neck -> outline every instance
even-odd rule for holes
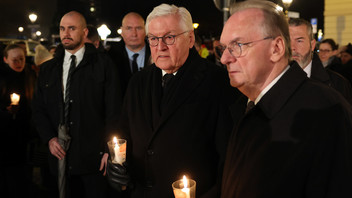
[[[126,44],[126,46],[130,51],[135,52],[135,53],[140,51],[145,45],[144,42],[142,45],[134,46],[129,46],[131,45],[127,46]]]

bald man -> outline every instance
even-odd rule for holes
[[[123,94],[127,87],[129,80],[133,74],[142,69],[146,66],[151,64],[150,52],[150,48],[146,44],[145,37],[146,39],[145,26],[145,22],[142,16],[134,12],[130,12],[124,16],[121,27],[122,31],[121,35],[124,41],[112,45],[110,49],[109,53],[114,62],[118,68],[122,89]],[[135,60],[136,64],[133,68],[134,63],[134,56],[136,56]]]
[[[33,99],[34,122],[43,141],[47,143],[51,153],[50,157],[52,172],[57,173],[58,160],[66,159],[67,191],[65,197],[105,197],[106,185],[104,177],[105,166],[104,162],[108,155],[104,150],[106,143],[110,138],[107,132],[108,124],[115,121],[120,110],[121,100],[120,88],[113,63],[108,56],[97,51],[94,45],[84,42],[88,32],[85,19],[80,13],[73,11],[63,15],[60,24],[61,47],[56,50],[56,56],[51,60],[44,63],[41,68],[35,93]],[[70,138],[69,150],[62,146],[62,139],[58,130],[59,126],[64,126]]]

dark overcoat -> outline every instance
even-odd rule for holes
[[[119,114],[122,102],[120,91],[119,83],[117,79],[115,68],[110,58],[105,54],[97,51],[94,46],[87,43],[83,59],[76,68],[71,78],[71,91],[69,127],[70,127],[71,144],[67,154],[67,161],[70,174],[85,174],[98,172],[101,158],[104,152],[109,137],[107,127],[112,121],[116,121]],[[62,121],[63,101],[62,71],[64,54],[64,50],[60,49],[56,53],[56,57],[51,60],[46,62],[41,66],[38,80],[33,100],[33,116],[38,131],[43,141],[47,143],[52,138],[58,136],[57,130],[60,122]],[[56,170],[57,160],[55,156],[50,155],[51,161],[55,172]]]
[[[244,114],[245,105],[248,100],[245,96],[241,98],[235,106],[234,117],[237,121],[229,143],[223,176],[222,193],[222,198],[291,198],[352,197],[351,190],[352,182],[351,167],[352,117],[351,106],[336,90],[307,78],[305,72],[297,65],[292,65],[289,69],[270,90],[266,93],[252,110]]]
[[[197,197],[218,197],[218,186],[229,133],[233,127],[229,109],[230,103],[234,102],[236,97],[236,90],[230,86],[226,71],[210,62],[200,57],[193,48],[188,58],[184,64],[178,71],[172,82],[170,89],[163,97],[164,108],[160,109],[161,99],[161,79],[162,73],[160,69],[153,64],[133,76],[131,80],[125,96],[121,121],[122,132],[128,136],[128,153],[127,160],[129,164],[129,170],[136,188],[131,190],[131,197],[149,197],[158,198],[173,197],[173,191],[171,185],[174,181],[181,179],[185,175],[197,181]]]

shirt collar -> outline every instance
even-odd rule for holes
[[[289,64],[276,78],[263,89],[257,97],[255,101],[254,100],[255,105],[259,102],[262,97],[273,87],[282,76],[290,67]]]
[[[312,61],[310,61],[310,63],[303,69],[307,74],[308,78],[312,77],[311,76],[312,65]]]
[[[81,48],[74,54],[69,53],[66,49],[65,52],[65,54],[64,61],[67,62],[70,60],[71,56],[71,55],[75,55],[76,57],[76,65],[77,67],[82,60],[85,52],[85,46],[84,46]]]

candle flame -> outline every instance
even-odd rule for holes
[[[15,93],[12,93],[10,96],[11,100],[11,104],[14,105],[18,105],[20,99],[20,95]]]
[[[183,179],[184,189],[188,187],[188,181],[185,175],[184,174]]]
[[[114,150],[115,148],[117,152],[119,149],[119,147],[118,142],[116,137],[113,138],[114,146]]]

